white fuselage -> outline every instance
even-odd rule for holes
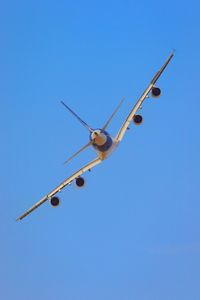
[[[94,142],[93,143],[92,145],[98,153],[99,156],[102,160],[108,157],[108,156],[115,148],[117,144],[117,143],[107,132],[103,130],[97,129],[98,130],[94,130],[90,135],[90,140]]]

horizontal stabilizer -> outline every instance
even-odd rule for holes
[[[125,97],[123,97],[118,105],[114,111],[111,116],[103,127],[102,130],[105,130],[108,126],[117,112],[121,106],[123,102],[125,99]]]
[[[78,151],[69,158],[64,162],[65,165],[80,153],[87,148],[92,144],[92,141],[91,141],[84,146]]]

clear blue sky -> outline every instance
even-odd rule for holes
[[[0,228],[1,236],[0,259],[0,297],[4,300],[32,299],[108,300],[134,299],[143,300],[200,300],[200,200],[199,183],[200,158],[199,120],[200,102],[199,92],[200,48],[199,31],[200,25],[199,12],[200,8],[199,1],[104,1],[8,1],[1,4],[0,18],[1,110],[1,207]],[[114,135],[129,111],[152,77],[173,49],[177,50],[174,58],[159,81],[163,93],[160,99],[146,101],[143,107],[144,124],[139,127],[131,126],[119,148],[108,160],[85,175],[87,182],[85,189],[78,190],[73,184],[61,193],[62,205],[55,210],[47,203],[20,223],[15,223],[15,218],[72,173],[96,155],[91,148],[64,168],[62,162],[88,141],[88,132],[58,103],[62,99],[94,127],[101,127],[110,115],[120,99],[125,96],[126,100],[110,128],[110,132]]]

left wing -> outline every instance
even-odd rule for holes
[[[137,111],[141,106],[143,102],[148,96],[155,84],[167,66],[174,55],[174,53],[173,51],[164,64],[161,68],[155,75],[146,89],[133,108],[123,124],[120,129],[115,139],[119,143],[122,139],[129,125]]]
[[[69,177],[58,186],[51,192],[45,196],[29,209],[23,214],[16,219],[17,221],[20,220],[21,220],[37,208],[53,196],[59,192],[65,187],[70,184],[73,180],[85,172],[89,170],[98,164],[102,161],[100,158],[96,158],[96,159],[92,161],[86,165]]]

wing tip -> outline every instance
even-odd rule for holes
[[[21,220],[22,220],[22,216],[18,217],[15,221],[17,222]]]
[[[173,48],[172,53],[171,51],[170,58],[171,58],[175,55],[176,49],[177,48]]]

